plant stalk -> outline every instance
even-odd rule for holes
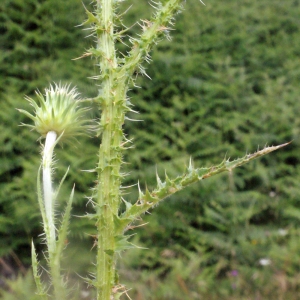
[[[49,254],[55,253],[55,245],[56,237],[54,219],[54,205],[53,194],[54,196],[52,185],[52,168],[51,170],[53,156],[53,152],[57,136],[56,132],[50,130],[47,134],[43,154],[43,187],[44,203],[46,215],[46,219],[48,231],[48,234],[46,234],[48,248]]]
[[[117,62],[115,44],[114,25],[116,13],[115,8],[117,1],[113,0],[97,0],[97,10],[94,15],[97,19],[95,32],[97,33],[97,48],[95,52],[99,58],[101,88],[99,92],[98,101],[100,105],[101,115],[100,126],[102,134],[102,140],[99,151],[99,159],[97,168],[98,180],[96,205],[97,221],[97,261],[96,280],[95,285],[97,289],[97,300],[114,300],[113,287],[117,285],[115,270],[115,254],[117,250],[115,239],[116,230],[114,220],[118,215],[118,211],[120,203],[120,192],[121,180],[120,169],[122,161],[122,155],[123,149],[122,144],[125,139],[122,128],[124,121],[126,111],[130,110],[126,104],[126,95],[130,79],[137,68],[149,51],[156,38],[165,27],[163,25],[169,21],[179,6],[180,0],[171,0],[158,14],[153,26],[150,26],[142,36],[140,42],[133,44],[133,49],[128,60],[123,67],[119,67]]]
[[[101,97],[99,97],[100,108],[102,112],[100,123],[103,129],[102,136],[102,142],[99,149],[98,176],[97,203],[97,209],[98,221],[97,225],[98,235],[97,259],[96,283],[98,300],[112,300],[112,290],[115,283],[115,248],[114,225],[114,215],[118,215],[118,210],[120,199],[119,191],[120,183],[120,168],[122,159],[121,150],[121,144],[123,137],[122,127],[124,120],[124,114],[121,107],[117,100],[120,95],[116,92],[116,84],[115,77],[117,65],[116,60],[114,39],[113,0],[97,0],[98,13],[102,30],[98,35],[97,49],[101,51],[102,55],[99,62],[102,75],[104,74],[102,81]]]
[[[62,284],[60,273],[60,258],[57,252],[56,241],[56,232],[55,223],[54,208],[55,202],[54,193],[52,185],[52,173],[53,153],[57,140],[57,133],[54,131],[49,131],[46,136],[45,146],[44,147],[42,164],[43,168],[43,193],[46,222],[44,225],[46,236],[48,251],[48,262],[50,269],[50,275],[51,275],[54,292],[54,299],[58,299],[62,300],[65,299],[65,295],[64,288]]]

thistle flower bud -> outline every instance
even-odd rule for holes
[[[19,111],[27,116],[34,121],[34,125],[22,124],[22,125],[27,126],[35,130],[43,137],[45,137],[49,131],[54,131],[59,137],[63,132],[62,139],[71,138],[84,134],[86,129],[90,128],[84,116],[85,112],[89,109],[79,107],[80,99],[78,99],[79,94],[74,86],[71,90],[69,85],[54,84],[54,86],[51,84],[49,89],[45,89],[45,95],[36,90],[36,93],[38,101],[37,102],[30,97],[26,97],[26,99],[34,109],[34,115],[25,110],[19,109]]]

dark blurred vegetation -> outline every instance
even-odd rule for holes
[[[225,156],[235,158],[254,151],[259,147],[293,141],[287,148],[271,154],[231,173],[216,177],[192,186],[167,200],[143,219],[147,225],[135,230],[134,243],[150,250],[136,249],[124,253],[119,264],[121,280],[133,288],[130,294],[133,299],[162,300],[197,299],[297,299],[300,287],[300,188],[299,148],[300,74],[300,1],[242,0],[208,0],[205,7],[195,0],[188,0],[183,13],[177,16],[176,29],[171,31],[172,41],[163,41],[153,50],[153,64],[145,66],[152,81],[145,77],[138,78],[137,83],[141,88],[131,90],[131,101],[140,114],[128,116],[143,122],[126,122],[125,130],[135,147],[126,153],[124,171],[129,173],[123,186],[135,184],[139,180],[141,187],[154,187],[156,170],[162,178],[165,170],[170,177],[181,173],[191,156],[196,166],[209,166],[221,162]],[[29,121],[14,109],[28,107],[23,95],[33,96],[35,89],[42,90],[54,81],[71,82],[77,86],[83,97],[92,97],[98,92],[94,82],[89,78],[98,72],[91,58],[70,60],[80,56],[94,41],[84,37],[90,33],[74,26],[84,22],[85,14],[80,1],[3,0],[0,9],[0,203],[0,266],[3,276],[13,273],[3,267],[21,270],[20,266],[30,266],[30,242],[32,238],[38,241],[41,230],[40,219],[36,197],[36,174],[40,161],[38,135],[18,125]],[[94,168],[99,138],[83,139],[75,148],[66,145],[57,152],[57,178],[61,177],[67,166],[71,164],[71,170],[64,188],[67,194],[75,182],[77,194],[66,257],[66,267],[83,275],[92,269],[89,259],[93,260],[93,224],[77,216],[90,209],[84,196],[90,196],[94,178],[92,174],[80,170]],[[124,23],[129,26],[139,19],[146,19],[151,9],[147,1],[124,1],[124,9],[134,3],[125,17]],[[12,288],[16,294],[3,294],[4,299],[33,299],[30,278],[13,282]],[[138,188],[134,187],[124,191],[124,197],[134,202]],[[135,35],[139,26],[134,26],[129,34]],[[121,43],[120,51],[127,51]],[[96,110],[91,117],[97,117]]]

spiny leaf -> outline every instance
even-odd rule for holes
[[[133,235],[118,235],[116,236],[115,237],[115,252],[120,252],[129,249],[135,248],[139,248],[139,247],[129,242],[128,239]]]
[[[84,4],[83,5],[85,10],[88,18],[86,18],[88,19],[81,24],[81,25],[94,24],[99,24],[98,18],[91,12],[86,8]]]
[[[166,174],[166,179],[164,183],[158,182],[158,187],[151,192],[147,190],[144,195],[139,188],[139,197],[138,201],[123,213],[120,218],[123,219],[129,219],[133,221],[142,214],[146,212],[150,208],[154,206],[166,198],[178,191],[181,190],[191,184],[210,177],[215,175],[226,171],[231,172],[235,168],[247,163],[250,161],[286,146],[291,143],[286,143],[281,145],[275,146],[267,147],[252,154],[247,154],[243,157],[232,161],[227,160],[223,160],[219,165],[208,168],[202,168],[194,169],[191,163],[191,161],[186,173],[174,179],[170,179]]]
[[[157,185],[159,188],[163,188],[165,184],[165,183],[162,182],[158,174],[157,169],[156,171],[156,175]]]
[[[114,218],[115,232],[117,234],[122,234],[125,228],[130,221],[130,219],[128,219],[120,218],[119,216],[115,215],[114,214]]]
[[[130,208],[132,205],[132,204],[124,199],[122,199],[125,204],[126,210]]]

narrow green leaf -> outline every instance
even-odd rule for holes
[[[74,193],[75,185],[72,190],[66,207],[65,212],[62,218],[62,222],[58,232],[58,238],[56,246],[57,246],[57,250],[55,254],[59,259],[61,256],[62,251],[65,245],[65,241],[67,236],[68,231],[69,223],[71,212],[72,204],[74,196]]]
[[[41,299],[47,300],[48,299],[47,294],[45,290],[44,285],[42,284],[40,276],[38,272],[38,268],[39,264],[38,262],[36,253],[33,241],[32,242],[32,247],[31,251],[32,263],[33,274],[37,289],[37,295],[41,296]]]
[[[60,183],[54,194],[54,201],[56,200],[59,193],[61,187],[66,178],[70,168],[69,166],[68,168],[60,182]]]

